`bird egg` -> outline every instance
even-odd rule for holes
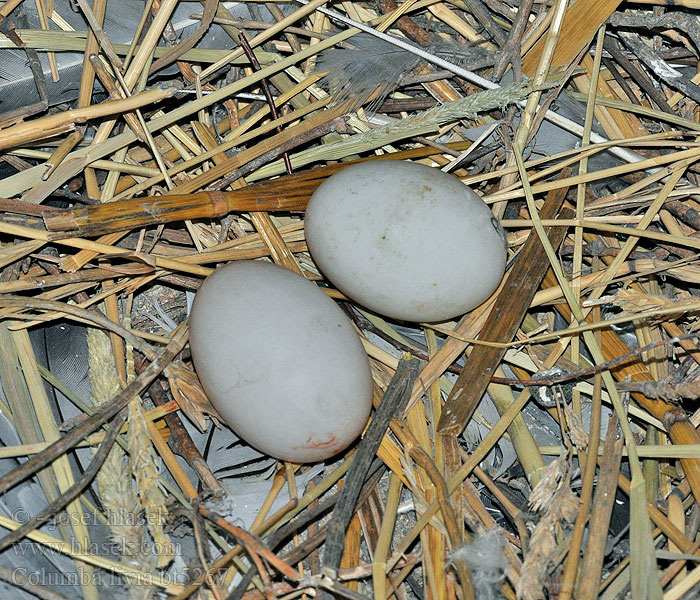
[[[488,207],[478,195],[456,178],[439,170],[416,163],[392,160],[374,160],[350,166],[331,176],[316,189],[308,204],[305,217],[306,240],[313,259],[324,275],[344,294],[359,304],[379,314],[398,319],[419,322],[443,321],[464,314],[480,304],[494,292],[503,277],[507,255],[504,232]]]
[[[358,335],[342,310],[317,286],[299,275],[276,265],[258,261],[235,261],[218,269],[206,279],[196,295],[190,317],[190,343],[196,371],[210,400],[221,416],[237,435],[261,451],[276,458],[298,463],[320,461],[336,454],[353,442],[364,428],[370,412],[372,393],[372,378],[368,359]]]

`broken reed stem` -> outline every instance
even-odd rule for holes
[[[51,232],[50,239],[57,239],[77,235],[99,235],[129,229],[136,229],[180,220],[221,217],[231,212],[243,212],[256,211],[273,212],[304,211],[312,193],[327,177],[350,165],[371,160],[401,160],[426,157],[436,152],[433,148],[422,148],[319,167],[290,176],[282,177],[229,192],[214,191],[184,194],[173,194],[121,200],[117,202],[76,209],[46,211],[43,215],[47,229]],[[448,146],[457,150],[464,150],[466,143],[455,143]],[[107,166],[96,161],[96,165],[103,169]]]
[[[37,119],[0,130],[0,150],[16,147],[29,142],[72,130],[76,123],[82,123],[88,120],[131,111],[140,107],[155,104],[174,95],[176,90],[172,88],[163,89],[155,88],[122,100],[110,100],[97,105],[74,109]]]
[[[68,154],[83,138],[83,131],[72,131],[51,155],[45,164],[47,171],[42,177],[43,181],[47,179],[55,169]]]

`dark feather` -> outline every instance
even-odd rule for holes
[[[338,104],[352,99],[354,107],[361,105],[374,95],[368,110],[373,111],[381,105],[388,95],[400,86],[405,76],[424,61],[410,52],[368,34],[361,33],[355,36],[350,40],[355,49],[332,48],[322,52],[317,59],[316,71],[329,73],[322,79],[322,84],[335,98],[334,102]],[[437,56],[469,69],[483,68],[493,62],[488,52],[479,46],[473,45],[464,46],[448,42],[438,42],[428,50]]]

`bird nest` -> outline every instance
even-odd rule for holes
[[[246,598],[449,599],[690,598],[699,587],[700,467],[698,344],[700,209],[698,125],[698,0],[577,1],[426,0],[235,2],[8,0],[0,3],[0,442],[0,581],[13,598]],[[222,421],[199,381],[190,355],[188,320],[193,296],[218,265],[243,260],[273,262],[304,277],[344,310],[371,364],[374,408],[362,436],[327,460],[302,465],[279,461],[250,446]],[[304,233],[305,206],[318,186],[348,165],[387,159],[410,161],[448,172],[478,193],[507,234],[507,270],[499,289],[471,312],[442,323],[399,321],[368,310],[335,287],[311,258]],[[263,331],[266,324],[217,313],[237,331]],[[273,360],[259,365],[263,377],[277,368]],[[291,351],[304,355],[304,340],[294,338]],[[452,255],[455,267],[471,257]]]

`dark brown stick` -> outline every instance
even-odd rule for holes
[[[331,120],[304,131],[298,135],[282,143],[267,152],[252,160],[244,166],[237,169],[224,177],[215,184],[211,186],[214,189],[220,190],[226,187],[238,179],[254,171],[282,155],[284,155],[287,151],[316,139],[334,131],[344,130],[345,126],[345,120],[341,117],[337,117]]]
[[[506,42],[506,37],[504,32],[498,25],[485,5],[479,0],[465,0],[465,3],[472,14],[483,26],[493,38],[498,45],[499,46],[504,46]]]
[[[526,241],[510,271],[503,287],[480,334],[482,340],[501,342],[510,342],[515,335],[549,266],[548,260],[540,240],[533,230]],[[504,356],[506,348],[480,345],[474,348],[446,401],[438,427],[438,433],[457,435],[464,429],[481,399],[495,370]],[[541,218],[554,218],[563,202],[567,189],[561,189],[549,193],[541,212]],[[555,230],[564,228],[550,228],[548,235],[553,246],[557,249],[567,232]],[[560,177],[567,177],[570,171],[566,170]]]
[[[493,77],[493,81],[498,82],[503,76],[509,63],[512,64],[514,76],[513,80],[516,82],[522,80],[522,69],[521,48],[522,38],[533,6],[534,0],[524,0],[520,5],[507,40],[505,44],[501,44],[501,48],[494,66]]]
[[[256,554],[262,557],[290,580],[295,581],[299,579],[298,573],[285,562],[276,556],[262,541],[252,534],[245,530],[230,523],[221,516],[211,511],[204,506],[200,504],[199,509],[200,514],[208,520],[229,532],[252,554]]]
[[[422,46],[427,46],[431,44],[434,38],[432,34],[421,27],[411,18],[405,15],[396,20],[396,25],[401,32],[414,42]],[[394,0],[379,0],[379,5],[382,12],[386,14],[396,11],[399,7]]]
[[[628,59],[619,43],[614,39],[607,35],[604,42],[604,47],[612,56],[615,60],[640,87],[649,98],[662,110],[670,114],[675,114],[666,101],[662,94],[657,91],[653,84],[644,72],[639,69],[633,62]],[[633,92],[629,99],[636,98]]]
[[[247,40],[244,33],[240,33],[239,42],[243,50],[251,64],[254,72],[260,70],[261,66]],[[271,92],[267,79],[263,78],[260,83],[272,116],[275,121],[278,117],[278,110]],[[292,167],[288,153],[285,150],[283,157],[287,174],[292,175]],[[279,134],[283,131],[280,125],[276,129]]]
[[[218,0],[206,0],[204,4],[200,27],[194,32],[181,41],[165,54],[152,64],[149,73],[151,75],[177,60],[186,52],[195,46],[207,31],[213,20],[218,6]]]
[[[177,413],[169,413],[164,417],[172,435],[171,439],[174,452],[180,455],[193,468],[204,485],[217,497],[222,497],[226,494],[223,488],[207,464],[204,458],[194,444]],[[156,406],[162,405],[168,402],[167,395],[160,382],[154,382],[148,390]]]
[[[54,275],[31,277],[0,283],[0,293],[4,294],[36,289],[47,289],[73,283],[86,282],[96,282],[114,278],[121,273],[117,270],[98,268],[87,268],[76,272],[70,273],[62,273]],[[137,267],[140,272],[134,272],[133,275],[144,275],[142,274],[153,272],[152,268],[142,265],[138,265],[134,263],[132,266]]]
[[[122,99],[126,97],[124,93],[111,76],[105,67],[102,61],[94,52],[88,59],[102,85],[109,94],[111,99],[116,100]],[[146,145],[148,138],[135,113],[132,111],[123,113],[122,115],[128,125],[138,140]]]
[[[684,340],[688,340],[700,337],[700,333],[686,334],[653,342],[637,349],[593,366],[567,372],[553,376],[527,380],[516,378],[492,377],[490,382],[500,384],[530,386],[553,386],[579,379],[587,378],[604,371],[611,370],[634,360],[639,360],[640,356],[655,349]],[[617,389],[640,393],[640,387],[650,383],[660,383],[652,380],[636,381],[630,382],[620,381],[617,385]]]
[[[337,578],[337,572],[344,547],[344,539],[346,530],[354,511],[364,481],[375,454],[392,418],[403,410],[408,400],[412,386],[420,367],[420,360],[412,358],[401,360],[395,374],[386,391],[362,439],[359,443],[331,519],[328,524],[328,532],[325,545],[323,573],[333,580]]]
[[[624,43],[651,71],[657,75],[660,80],[670,87],[681,92],[696,102],[700,102],[700,91],[696,85],[687,77],[680,72],[674,69],[664,61],[654,54],[651,49],[642,42],[639,35],[632,33],[627,33],[620,31],[619,34]]]

